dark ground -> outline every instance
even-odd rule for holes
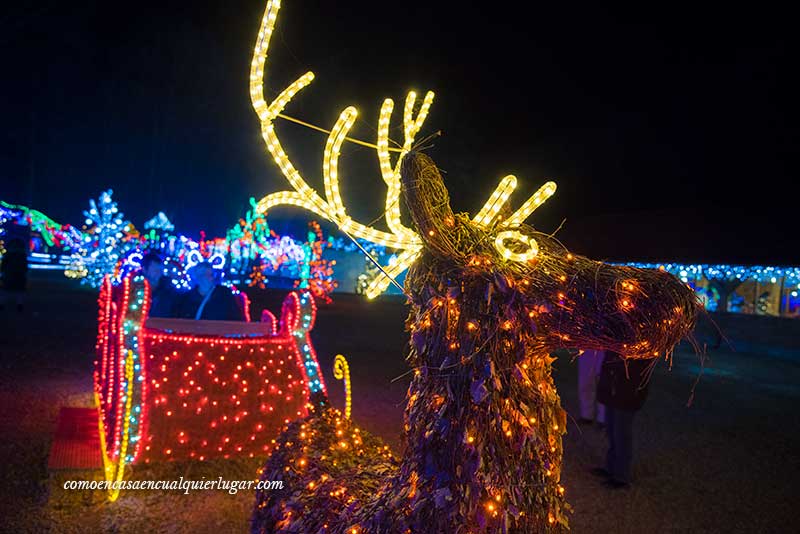
[[[599,463],[605,444],[601,430],[570,425],[565,439],[564,484],[574,511],[571,521],[573,532],[797,532],[796,484],[799,479],[800,415],[800,362],[729,351],[713,352],[690,408],[686,407],[698,369],[699,358],[686,349],[677,351],[671,372],[661,364],[653,379],[650,396],[644,410],[636,417],[636,483],[630,491],[610,493],[586,472]],[[59,480],[102,476],[91,472],[47,473],[46,461],[60,405],[89,406],[96,310],[94,293],[71,284],[33,282],[24,313],[6,309],[0,313],[0,479],[0,532],[245,532],[253,496],[244,492],[233,496],[223,492],[124,492],[116,503],[105,502],[102,496],[61,490]],[[353,418],[367,429],[384,437],[397,450],[407,379],[392,380],[408,371],[403,360],[405,305],[395,300],[371,302],[345,295],[336,297],[334,305],[322,307],[313,335],[334,405],[343,406],[342,386],[333,379],[330,370],[334,354],[345,353],[350,363],[353,386]],[[261,460],[173,464],[133,469],[130,476],[141,478],[253,478]],[[556,381],[565,407],[574,417],[576,405],[576,370],[573,362],[563,359],[556,362]],[[270,295],[265,301],[279,303],[279,295]]]

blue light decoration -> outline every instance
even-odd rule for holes
[[[625,265],[639,268],[663,270],[679,277],[682,281],[687,282],[703,278],[707,280],[729,280],[734,279],[742,282],[751,281],[762,283],[777,283],[782,277],[787,286],[794,285],[800,288],[800,267],[747,266],[720,264],[715,265],[707,264],[650,263],[629,262],[627,263],[616,263],[616,265]]]
[[[800,267],[790,266],[771,266],[755,265],[751,266],[720,264],[695,264],[627,262],[616,264],[641,268],[662,270],[674,275],[697,291],[707,310],[740,313],[744,312],[744,298],[734,292],[739,285],[748,282],[777,285],[781,288],[781,299],[785,299],[783,306],[785,314],[792,315],[791,311],[797,309],[800,305],[796,300],[800,286]],[[760,313],[766,313],[766,303],[758,302]],[[724,301],[727,310],[719,309]]]
[[[175,227],[164,213],[160,211],[153,217],[144,223],[144,230],[153,230],[160,233],[168,234],[174,231]]]
[[[140,270],[142,266],[141,263],[143,259],[143,252],[137,249],[133,249],[129,251],[120,259],[117,271],[114,277],[114,283],[118,283],[126,276],[130,273],[135,272]]]
[[[706,287],[698,285],[693,282],[688,283],[697,293],[705,309],[709,311],[717,311],[719,304],[720,294],[716,287]]]
[[[19,223],[22,218],[22,212],[11,205],[4,202],[0,204],[0,241],[6,235],[7,231],[6,227],[12,223]]]
[[[300,264],[306,261],[306,252],[302,244],[297,242],[287,235],[282,237],[273,237],[261,243],[259,247],[260,251],[257,257],[262,261],[262,271],[268,274],[277,274],[282,271],[286,275],[290,276],[299,274]]]

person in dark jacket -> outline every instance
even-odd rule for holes
[[[179,317],[200,320],[246,321],[244,312],[235,296],[231,293],[230,289],[217,283],[212,265],[206,261],[193,267],[189,274],[195,286],[193,290],[183,295],[179,307]]]
[[[28,271],[26,239],[19,237],[14,237],[7,242],[5,246],[6,250],[2,257],[2,262],[0,265],[0,277],[3,289],[6,294],[0,302],[0,308],[3,308],[3,300],[16,301],[17,312],[22,312],[23,308],[24,294],[27,287],[27,275]]]
[[[175,308],[179,297],[179,293],[173,284],[171,279],[164,275],[164,263],[161,257],[153,251],[144,256],[141,262],[143,276],[150,283],[151,300],[149,312],[149,317],[174,317],[176,312]]]
[[[609,444],[605,468],[597,468],[593,470],[594,474],[607,478],[606,483],[611,489],[626,488],[630,486],[633,454],[633,422],[635,413],[641,409],[647,397],[649,382],[649,372],[654,360],[625,360],[616,352],[606,351],[597,388],[597,401],[606,406],[606,426]]]

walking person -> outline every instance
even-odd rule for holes
[[[578,357],[577,365],[578,369],[578,391],[580,416],[578,420],[578,424],[591,424],[595,422],[600,425],[604,425],[606,420],[605,415],[605,407],[597,401],[597,388],[605,352],[600,350],[584,350]]]
[[[27,278],[28,270],[27,255],[28,249],[26,240],[19,237],[14,237],[7,242],[5,252],[2,256],[2,261],[0,264],[0,280],[2,278],[3,298],[0,302],[0,309],[4,306],[4,301],[8,301],[8,303],[15,303],[18,312],[22,312],[24,304],[24,295],[27,288]]]
[[[649,369],[655,363],[651,360],[625,360],[615,352],[607,351],[602,365],[597,391],[597,400],[606,406],[606,426],[609,445],[605,467],[592,470],[594,474],[606,478],[606,485],[613,489],[621,489],[630,487],[633,458],[633,425],[635,413],[641,409],[646,399],[649,385]]]

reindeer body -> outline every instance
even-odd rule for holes
[[[299,500],[278,491],[258,494],[253,526],[253,532],[365,532],[372,533],[537,532],[565,527],[567,507],[560,484],[561,438],[567,423],[550,375],[551,358],[533,336],[516,337],[513,331],[502,328],[513,294],[498,291],[490,303],[483,299],[487,285],[477,280],[459,299],[449,287],[434,288],[426,303],[414,303],[407,324],[413,335],[408,362],[416,370],[409,387],[404,417],[405,453],[397,463],[373,437],[357,429],[335,410],[328,408],[311,415],[307,421],[293,423],[281,439],[262,476],[266,480],[283,479],[288,494],[299,489],[305,493]],[[472,340],[440,352],[434,349],[440,337]],[[461,300],[485,304],[474,317],[462,312],[456,303]],[[338,466],[353,458],[349,449],[355,445],[365,452],[354,454],[356,463],[343,472]],[[351,438],[343,449],[336,436],[338,430]],[[500,354],[480,348],[487,345],[504,347]],[[302,445],[301,433],[320,441]],[[528,320],[528,310],[520,306],[519,312]],[[316,456],[313,470],[308,456]]]
[[[535,233],[539,248],[537,262],[507,262],[467,215],[451,213],[443,183],[431,160],[422,154],[408,154],[403,166],[403,191],[419,234],[426,236],[424,251],[405,279],[412,306],[406,325],[411,337],[408,361],[415,373],[408,391],[404,420],[404,454],[396,462],[373,437],[357,430],[334,410],[322,408],[284,433],[263,475],[266,480],[282,478],[292,493],[259,493],[254,514],[253,532],[441,533],[462,532],[544,532],[567,528],[565,490],[559,483],[566,418],[552,380],[550,352],[556,348],[607,348],[637,359],[665,355],[692,327],[697,307],[693,291],[668,274],[607,265],[570,254],[553,239]],[[327,437],[345,436],[344,445]],[[455,243],[467,243],[453,255]]]
[[[264,98],[263,81],[267,49],[280,4],[272,0],[267,4],[252,63],[251,96],[269,150],[294,190],[269,194],[257,204],[260,212],[282,203],[305,207],[336,224],[346,234],[401,250],[396,261],[367,287],[368,296],[378,295],[397,275],[410,266],[405,286],[411,307],[406,326],[410,334],[409,364],[414,372],[407,396],[403,455],[397,460],[380,440],[358,429],[322,398],[315,402],[307,419],[290,423],[278,438],[261,478],[284,481],[284,491],[258,491],[251,530],[260,533],[368,533],[372,534],[529,533],[567,529],[565,490],[559,483],[566,418],[551,377],[552,351],[559,348],[612,350],[628,358],[667,358],[676,343],[693,328],[698,306],[692,290],[667,273],[608,265],[570,254],[559,242],[524,224],[525,219],[556,190],[552,182],[546,183],[514,212],[503,211],[517,180],[507,175],[474,218],[452,211],[440,172],[428,157],[412,150],[434,94],[428,92],[417,115],[413,114],[416,95],[409,92],[403,116],[405,138],[393,167],[388,146],[389,120],[394,102],[387,98],[381,108],[376,149],[387,190],[385,216],[390,233],[357,223],[348,216],[338,189],[338,152],[356,116],[355,108],[346,108],[330,132],[323,159],[324,199],[302,178],[282,148],[273,123],[294,95],[313,80],[313,73],[306,73],[268,104]],[[402,192],[414,228],[402,225],[398,204]]]

